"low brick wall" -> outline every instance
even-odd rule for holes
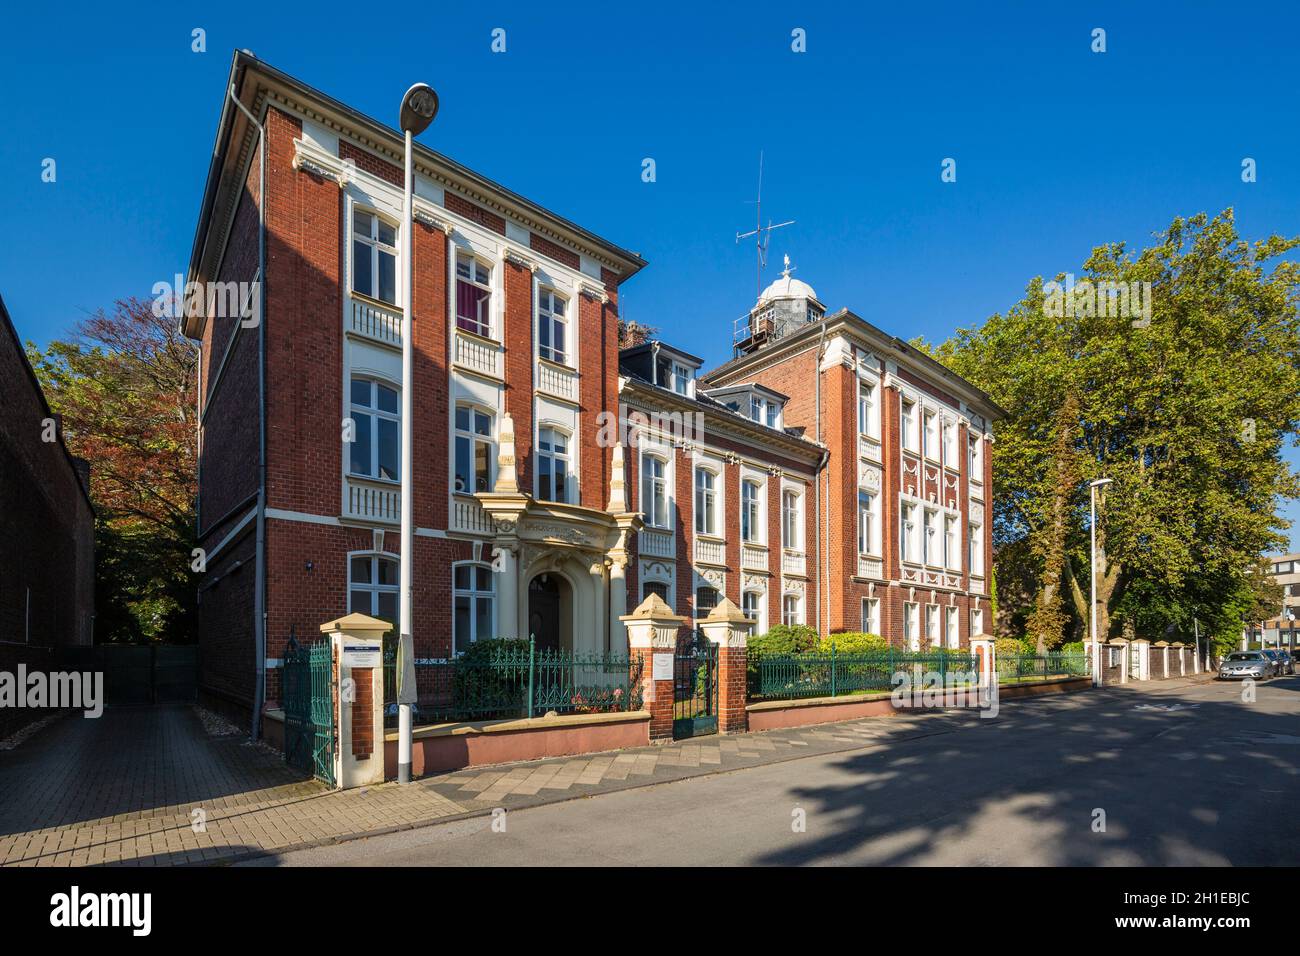
[[[1040,682],[1014,685],[999,688],[999,700],[1014,699],[1020,697],[1029,697],[1055,693],[1066,693],[1086,690],[1092,688],[1092,681],[1090,677],[1072,677],[1063,679],[1049,680]]]
[[[849,697],[830,697],[758,702],[747,705],[748,725],[750,731],[770,730],[870,717],[887,717],[897,714],[889,692]]]
[[[578,715],[435,725],[415,728],[413,732],[412,773],[414,777],[473,766],[616,750],[649,745],[650,714],[647,710],[622,713]],[[388,778],[396,778],[398,733],[390,730],[384,735],[385,762]]]

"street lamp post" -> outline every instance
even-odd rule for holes
[[[400,110],[400,124],[405,140],[404,168],[405,172],[402,235],[402,402],[400,468],[401,493],[400,512],[400,587],[399,650],[398,654],[399,710],[398,782],[410,783],[412,766],[412,721],[411,704],[415,696],[414,682],[408,680],[408,671],[413,675],[413,509],[413,390],[412,298],[413,252],[412,230],[413,214],[413,136],[425,130],[433,120],[438,110],[438,96],[428,84],[416,83],[404,94]]]
[[[1101,686],[1101,674],[1100,651],[1097,636],[1097,593],[1096,502],[1096,493],[1098,488],[1111,484],[1114,479],[1102,478],[1090,483],[1090,537],[1091,541],[1090,554],[1090,633],[1092,648],[1092,676],[1094,686]]]

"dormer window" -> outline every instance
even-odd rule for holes
[[[694,368],[665,356],[661,356],[656,363],[656,384],[662,387],[667,388],[681,395],[688,396],[692,395],[692,383],[694,375]]]

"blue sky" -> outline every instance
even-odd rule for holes
[[[775,234],[765,281],[775,276],[784,252],[830,307],[846,306],[896,334],[940,339],[1013,303],[1031,276],[1075,269],[1094,245],[1115,239],[1140,244],[1175,215],[1233,207],[1246,237],[1300,230],[1300,109],[1294,96],[1300,16],[1294,4],[1182,3],[930,3],[857,10],[768,2],[715,11],[702,4],[494,4],[479,10],[436,4],[389,17],[380,44],[371,11],[353,5],[206,5],[11,7],[3,16],[10,43],[0,69],[4,91],[0,165],[8,201],[0,207],[5,243],[0,290],[22,335],[43,344],[87,313],[185,270],[232,50],[238,47],[391,124],[402,92],[418,78],[438,88],[443,110],[422,141],[649,259],[650,266],[623,289],[624,312],[713,363],[728,358],[731,326],[755,298],[754,250],[733,237],[753,225],[758,153],[765,150],[764,214],[798,223]],[[1258,163],[1258,182],[1241,183],[1241,160],[1249,155]],[[944,157],[957,159],[957,182],[939,181]],[[1106,29],[1106,53],[1090,52],[1094,27]],[[506,53],[491,53],[491,30],[506,30]],[[207,53],[191,52],[192,29],[206,30]],[[57,182],[40,181],[45,157],[57,160]],[[806,30],[807,53],[790,51],[794,28]],[[657,182],[640,181],[645,157],[656,161]]]

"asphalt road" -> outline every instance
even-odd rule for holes
[[[1034,865],[1294,865],[1300,861],[1300,841],[1286,837],[1300,794],[1300,676],[1259,685],[1255,702],[1243,702],[1241,685],[1216,683],[1110,690],[1004,703],[997,719],[971,721],[950,733],[582,798],[510,812],[503,821],[482,817],[257,860],[253,865],[946,865],[969,866]]]

